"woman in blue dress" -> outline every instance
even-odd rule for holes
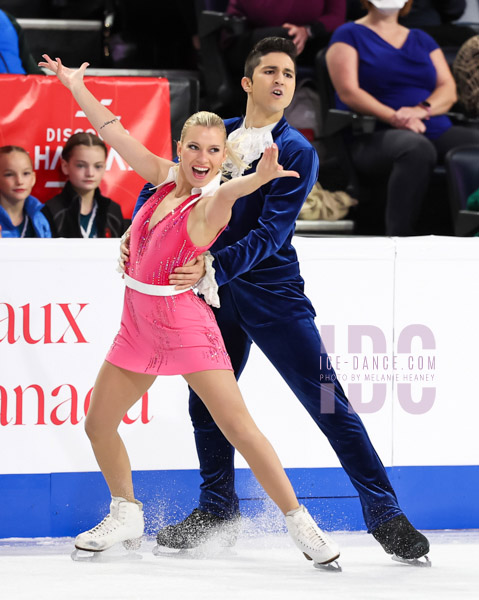
[[[432,172],[437,163],[442,161],[447,151],[458,145],[479,144],[479,130],[452,124],[446,113],[456,101],[456,86],[443,52],[429,35],[419,29],[408,29],[398,23],[398,17],[408,13],[413,0],[360,0],[368,11],[366,16],[338,28],[333,35],[326,57],[329,72],[337,94],[336,107],[377,117],[375,133],[353,136],[349,140],[352,160],[359,173],[377,181],[387,177],[387,198],[385,231],[387,235],[414,235],[418,233],[418,221]]]

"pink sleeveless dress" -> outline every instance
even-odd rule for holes
[[[171,375],[184,374],[206,370],[232,370],[231,362],[225,348],[222,337],[211,308],[191,290],[174,296],[154,296],[142,293],[127,287],[125,291],[124,304],[120,329],[106,357],[107,362],[134,372],[158,375]],[[195,246],[188,235],[187,228],[188,217],[194,205],[187,206],[196,196],[191,196],[148,231],[151,216],[161,201],[176,185],[172,182],[163,186],[144,204],[133,221],[130,242],[130,259],[125,272],[133,278],[144,283],[158,285],[169,285],[168,277],[176,267],[182,266],[209,248],[215,240],[203,247]]]

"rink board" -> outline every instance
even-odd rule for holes
[[[479,288],[479,239],[408,238],[328,239],[295,237],[307,291],[318,313],[317,322],[341,383],[365,423],[375,447],[388,469],[402,505],[419,528],[468,528],[479,527],[478,484],[479,445],[476,434],[479,411],[477,399],[477,356]],[[118,251],[118,240],[4,240],[0,243],[0,495],[2,502],[0,536],[67,536],[97,521],[108,505],[106,489],[83,430],[85,410],[96,373],[120,324],[123,283],[115,268]],[[325,526],[334,529],[364,529],[359,502],[327,441],[263,355],[254,347],[240,384],[251,413],[278,452],[300,496]],[[197,504],[198,464],[187,406],[187,388],[182,379],[161,377],[126,417],[121,429],[134,468],[137,496],[145,503],[149,527],[181,517]],[[238,489],[243,513],[272,513],[241,457],[237,457]]]
[[[100,473],[63,473],[28,475],[0,475],[2,497],[1,538],[18,537],[57,537],[72,536],[97,524],[108,511],[108,490]],[[396,467],[387,469],[403,509],[415,526],[421,529],[479,529],[479,511],[476,504],[479,493],[479,467],[464,466],[460,467]],[[286,469],[300,500],[323,527],[328,530],[352,531],[365,529],[357,494],[342,469]],[[134,483],[137,495],[143,501],[146,521],[146,533],[152,535],[162,526],[181,520],[197,506],[198,488],[201,481],[198,470],[134,471]],[[253,518],[264,517],[265,532],[276,532],[284,527],[279,511],[265,496],[248,469],[238,469],[236,474],[241,513],[245,517]]]

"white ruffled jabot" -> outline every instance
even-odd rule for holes
[[[250,127],[246,129],[244,121],[240,127],[229,134],[228,139],[233,149],[246,165],[250,165],[261,156],[266,148],[270,147],[273,143],[272,131],[277,123],[275,123],[259,128]],[[223,170],[231,174],[231,178],[240,177],[244,172],[247,167],[239,168],[234,165],[229,158],[223,163]]]
[[[259,128],[246,128],[243,120],[242,126],[230,133],[228,139],[233,149],[241,159],[245,165],[250,165],[261,156],[266,148],[270,147],[273,143],[272,131],[277,123],[275,123]],[[218,286],[215,279],[215,270],[213,266],[214,258],[208,250],[205,256],[205,276],[200,280],[196,286],[197,291],[203,295],[206,302],[215,307],[219,308],[220,304],[218,293]],[[248,167],[240,168],[233,164],[231,160],[227,159],[223,164],[223,171],[230,173],[231,178],[240,177]]]

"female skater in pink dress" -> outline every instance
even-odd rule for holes
[[[221,166],[227,155],[226,133],[222,120],[212,113],[200,112],[189,118],[185,124],[177,148],[179,165],[156,156],[128,134],[112,113],[97,101],[84,85],[83,76],[88,64],[84,63],[79,69],[70,69],[44,55],[45,61],[39,64],[50,69],[71,92],[93,126],[141,177],[158,185],[158,190],[136,216],[131,230],[130,261],[125,274],[126,291],[121,326],[96,380],[86,421],[86,431],[112,496],[110,514],[96,527],[77,536],[75,546],[81,550],[102,551],[119,542],[137,546],[144,530],[143,505],[135,499],[128,455],[117,430],[123,416],[145,393],[159,374],[180,374],[197,393],[226,437],[245,458],[259,482],[286,517],[288,530],[297,546],[317,564],[328,564],[339,556],[338,546],[315,523],[305,508],[299,504],[291,485],[273,448],[257,427],[244,403],[212,311],[192,290],[178,290],[168,284],[168,275],[178,266],[184,265],[210,246],[228,223],[234,202],[276,177],[299,176],[296,172],[284,171],[277,161],[277,147],[273,146],[265,151],[255,173],[234,179],[220,186]]]

